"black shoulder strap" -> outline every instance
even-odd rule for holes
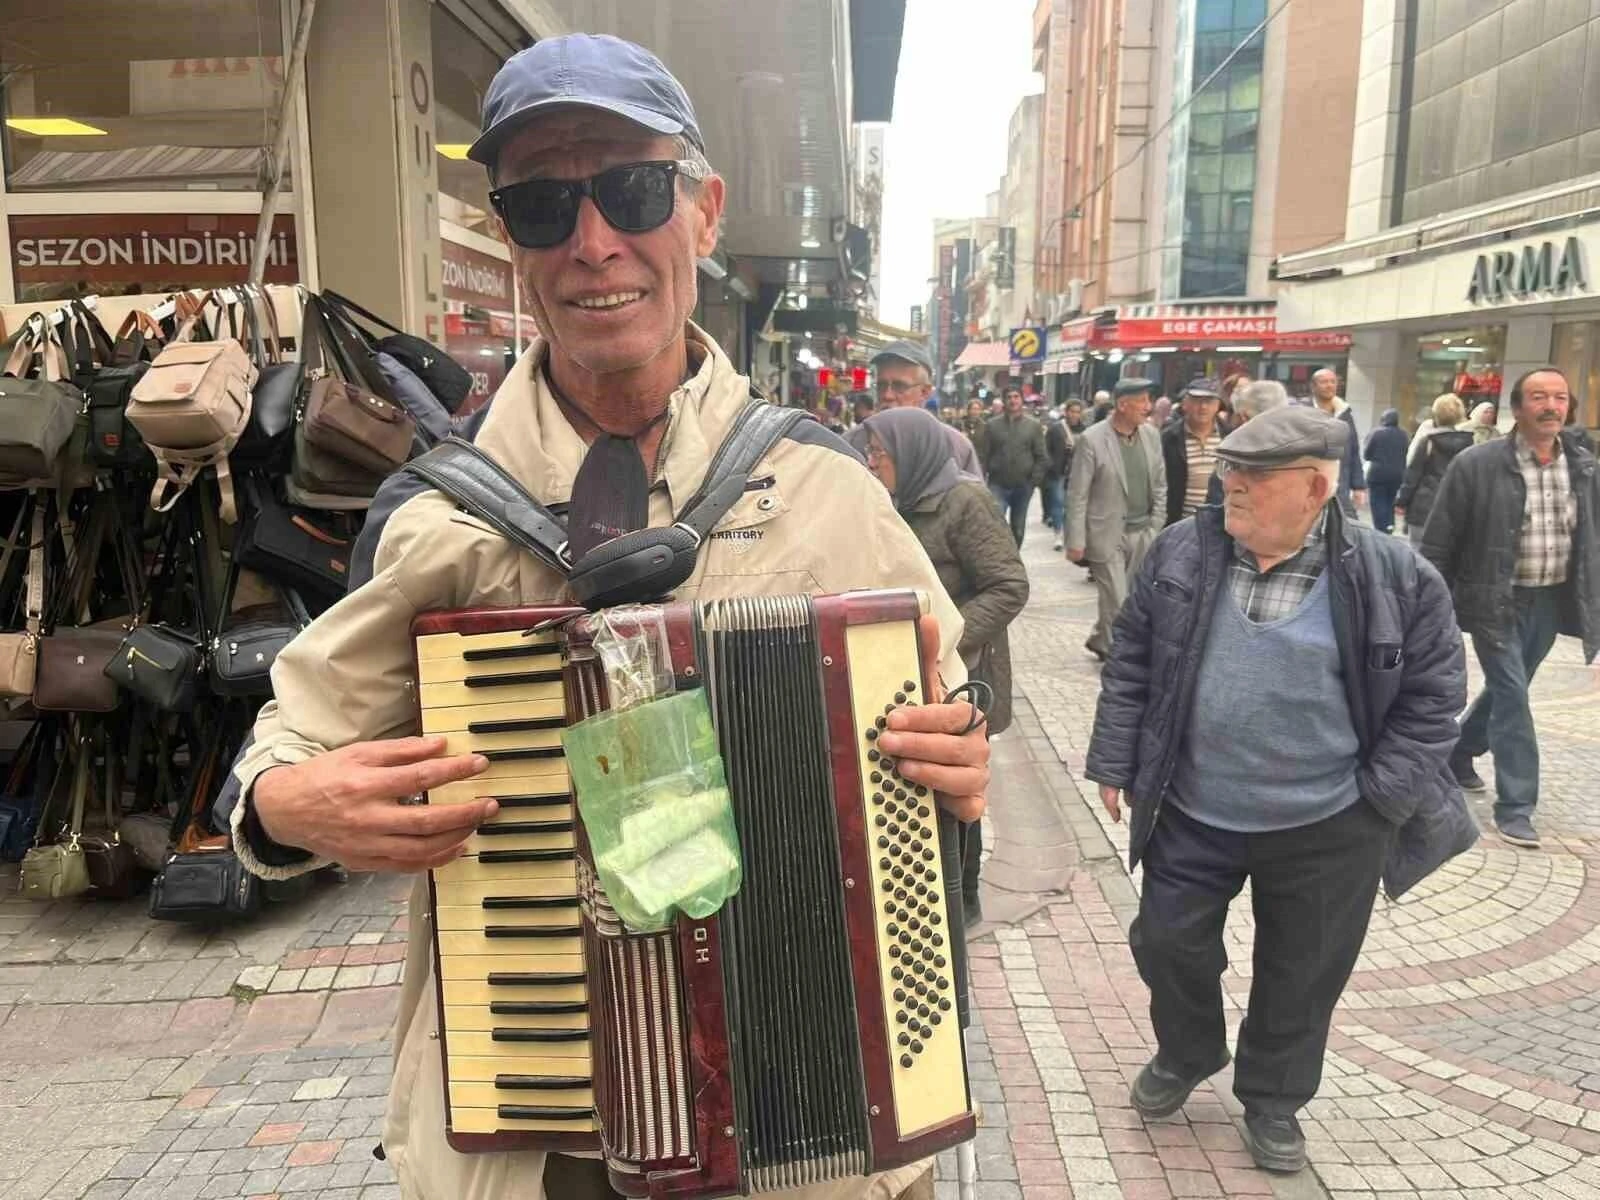
[[[469,513],[485,521],[510,540],[522,546],[565,577],[572,566],[566,554],[567,533],[564,525],[487,454],[460,437],[452,436],[428,452],[406,463],[401,469],[446,494]]]
[[[400,468],[431,486],[566,577],[573,566],[567,555],[567,535],[564,523],[513,479],[496,461],[473,444],[454,436]],[[711,462],[703,484],[683,508],[677,523],[692,530],[701,541],[738,499],[753,467],[805,416],[799,410],[778,408],[758,401],[743,409]]]
[[[778,407],[759,401],[750,404],[742,411],[713,458],[701,487],[682,508],[677,523],[691,528],[702,541],[739,498],[753,469],[799,421],[806,419],[803,411]]]

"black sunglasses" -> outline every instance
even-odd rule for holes
[[[694,163],[683,161],[655,161],[620,165],[580,180],[532,179],[490,191],[490,200],[515,244],[528,249],[546,249],[560,244],[573,234],[583,196],[588,196],[608,223],[619,232],[634,234],[649,232],[669,222],[675,209],[677,175],[699,179],[700,172]]]

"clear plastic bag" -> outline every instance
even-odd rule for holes
[[[712,915],[741,886],[742,870],[732,808],[708,703],[702,690],[696,688],[597,715],[565,730],[562,739],[599,879],[611,904],[629,929],[640,933],[666,928],[678,911],[696,919]]]

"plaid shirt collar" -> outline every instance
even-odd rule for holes
[[[1248,619],[1257,623],[1268,623],[1291,615],[1309,596],[1327,565],[1329,552],[1327,528],[1330,518],[1326,508],[1322,515],[1314,521],[1299,552],[1263,572],[1254,553],[1230,538],[1232,551],[1229,569],[1229,584],[1238,605]]]

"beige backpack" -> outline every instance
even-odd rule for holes
[[[158,476],[151,498],[152,509],[166,512],[208,466],[216,468],[221,496],[221,517],[227,523],[236,521],[237,512],[227,457],[247,425],[257,368],[236,336],[198,342],[191,340],[205,307],[216,302],[221,323],[222,304],[209,295],[196,313],[186,318],[169,344],[161,350],[132,391],[126,414],[156,458]]]

